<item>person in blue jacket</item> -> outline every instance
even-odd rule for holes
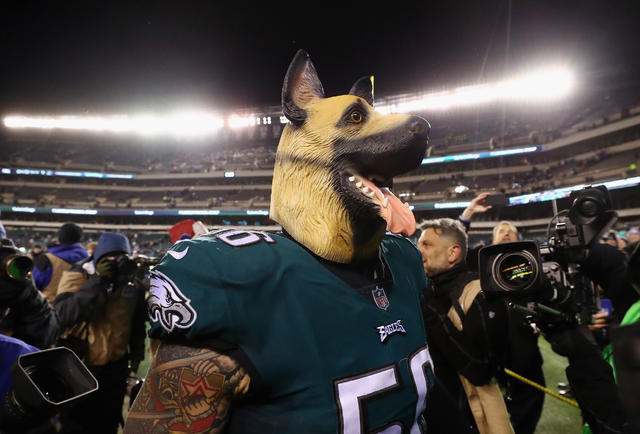
[[[57,293],[57,287],[64,271],[70,270],[72,264],[88,257],[88,253],[80,242],[82,235],[82,229],[75,223],[70,222],[62,225],[58,233],[58,243],[52,246],[49,246],[46,253],[35,257],[34,262],[33,278],[36,288],[41,291],[49,303],[52,303]]]

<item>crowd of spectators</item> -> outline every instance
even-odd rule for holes
[[[5,167],[25,168],[38,168],[44,165],[48,168],[97,170],[108,172],[155,173],[204,173],[222,170],[249,170],[272,169],[275,157],[275,141],[262,145],[258,142],[246,143],[235,143],[231,146],[214,149],[186,149],[182,146],[162,147],[151,150],[143,146],[137,146],[124,149],[127,145],[110,145],[92,144],[92,146],[80,146],[76,144],[62,144],[53,147],[51,143],[42,143],[35,141],[31,143],[7,143],[5,156],[3,158]],[[96,164],[98,160],[104,163]]]
[[[0,186],[0,202],[13,205],[48,206],[69,206],[130,208],[136,206],[175,208],[182,203],[192,207],[238,207],[249,208],[258,202],[262,207],[268,200],[268,180],[264,178],[201,178],[192,187],[180,186],[187,181],[130,182],[126,181],[112,182],[110,186],[95,180],[82,180],[82,188],[75,188],[81,181],[61,178],[41,180],[36,180],[32,177],[18,176],[10,178],[13,186]],[[449,199],[469,196],[463,192],[456,191],[456,187],[464,185],[475,192],[493,186],[514,195],[532,193],[574,184],[634,176],[638,173],[637,164],[640,159],[640,151],[633,149],[622,152],[610,152],[606,148],[576,156],[558,159],[556,155],[532,155],[514,156],[504,161],[504,166],[499,165],[501,158],[486,159],[464,164],[429,165],[429,179],[402,184],[402,179],[397,180],[397,192],[419,200],[421,195],[435,195]],[[440,170],[439,166],[447,166],[452,172],[434,177]]]
[[[137,231],[123,231],[123,233],[130,241],[132,253],[134,257],[140,256],[152,258],[158,258],[162,256],[170,246],[171,242],[168,233],[141,233]],[[9,231],[12,240],[27,253],[34,255],[45,253],[51,248],[59,244],[57,231],[45,230],[19,229]],[[83,239],[83,245],[88,251],[90,246],[98,240],[100,232],[90,232],[85,229]]]

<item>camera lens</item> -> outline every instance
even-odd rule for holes
[[[520,251],[497,256],[493,265],[493,273],[499,286],[504,290],[510,292],[528,290],[534,283],[538,275],[537,263],[534,257],[527,251]]]
[[[5,258],[5,271],[7,276],[13,279],[18,280],[24,280],[28,278],[33,268],[33,261],[29,257],[20,255],[13,255]]]
[[[592,199],[588,198],[581,203],[579,205],[580,212],[587,217],[591,217],[595,216],[599,213],[600,207],[598,203]]]

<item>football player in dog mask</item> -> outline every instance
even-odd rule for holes
[[[286,73],[282,95],[283,110],[290,123],[284,128],[275,159],[270,216],[284,228],[281,234],[253,231],[221,230],[175,244],[153,272],[149,302],[151,321],[150,337],[161,340],[142,388],[128,417],[125,432],[352,433],[418,433],[432,371],[418,298],[426,284],[420,252],[406,237],[417,228],[412,212],[389,191],[393,177],[419,167],[427,146],[429,125],[423,118],[407,115],[382,115],[373,109],[373,89],[370,77],[360,78],[346,95],[327,98],[308,54],[299,50]]]

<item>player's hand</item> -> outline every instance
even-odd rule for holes
[[[483,213],[487,211],[492,208],[492,206],[483,204],[488,195],[489,197],[489,193],[481,193],[472,200],[469,206],[465,209],[461,215],[463,219],[467,220],[471,220],[472,216],[476,213]]]

